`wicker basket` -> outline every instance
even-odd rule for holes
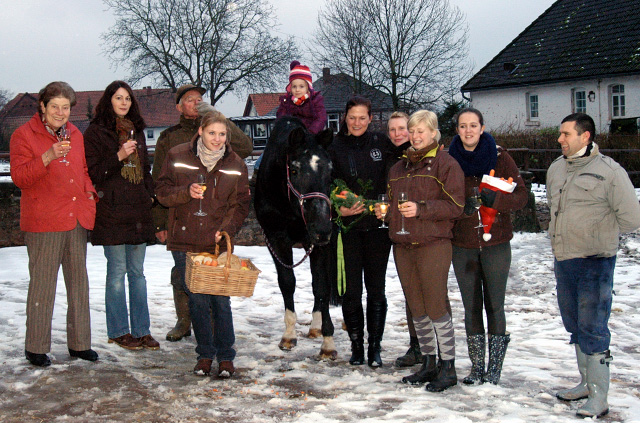
[[[226,238],[227,246],[227,260],[224,266],[212,266],[196,264],[194,258],[199,253],[187,253],[186,264],[186,273],[185,278],[188,289],[193,293],[227,296],[235,296],[248,297],[252,296],[260,270],[248,259],[243,259],[246,263],[248,270],[234,269],[230,268],[231,254],[231,243],[229,235],[222,230],[221,235]],[[218,256],[220,246],[216,245],[215,255]]]

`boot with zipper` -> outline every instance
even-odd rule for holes
[[[609,363],[612,359],[609,349],[604,352],[587,355],[587,367],[586,380],[589,393],[587,402],[581,407],[577,411],[576,415],[580,417],[587,417],[598,418],[608,414],[609,408],[607,399],[610,380],[610,372]]]

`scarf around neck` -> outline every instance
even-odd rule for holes
[[[495,140],[490,134],[483,132],[478,143],[473,151],[469,151],[465,150],[459,135],[454,136],[448,151],[451,156],[456,159],[466,176],[470,176],[481,177],[486,174],[489,174],[491,170],[495,169],[497,161],[497,148]]]
[[[292,94],[291,98],[294,104],[298,106],[302,105],[310,96],[309,93],[307,93],[301,97],[294,97]]]
[[[226,149],[226,145],[223,145],[219,150],[215,151],[210,150],[203,144],[202,137],[198,137],[197,144],[197,154],[201,161],[206,168],[209,173],[214,168],[218,161],[222,158],[224,154]]]
[[[438,142],[434,141],[429,145],[419,150],[415,150],[412,146],[408,148],[405,153],[407,159],[410,163],[414,164],[428,157],[435,157],[437,153],[439,146]]]
[[[123,161],[124,164],[120,173],[123,178],[135,184],[140,184],[143,179],[142,167],[137,147],[131,155]],[[116,117],[116,132],[120,148],[125,143],[131,139],[136,139],[136,133],[134,125],[130,120],[126,118]]]

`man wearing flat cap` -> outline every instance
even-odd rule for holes
[[[206,92],[205,88],[190,84],[178,88],[176,94],[176,108],[181,114],[179,123],[163,131],[160,136],[156,145],[152,174],[154,181],[158,178],[168,151],[179,144],[190,142],[198,131],[201,119],[198,106],[202,101],[202,95]],[[177,317],[177,322],[175,326],[166,336],[166,340],[174,342],[191,335],[191,321],[188,302],[188,297],[183,287],[184,275],[173,266],[171,273],[171,281]],[[233,151],[243,159],[249,155],[253,149],[252,141],[247,135],[229,120],[228,125],[230,132],[228,136]],[[153,216],[157,239],[162,243],[166,242],[167,234],[168,209],[158,205],[153,210]],[[212,109],[210,105],[202,104],[208,106],[201,109]]]

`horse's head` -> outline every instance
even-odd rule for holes
[[[316,135],[310,134],[302,128],[297,128],[290,132],[288,139],[287,155],[288,159],[289,188],[294,195],[289,196],[292,202],[297,202],[308,232],[311,244],[324,245],[329,242],[332,230],[330,202],[328,196],[330,191],[332,163],[326,149],[333,139],[332,129],[327,129]]]

